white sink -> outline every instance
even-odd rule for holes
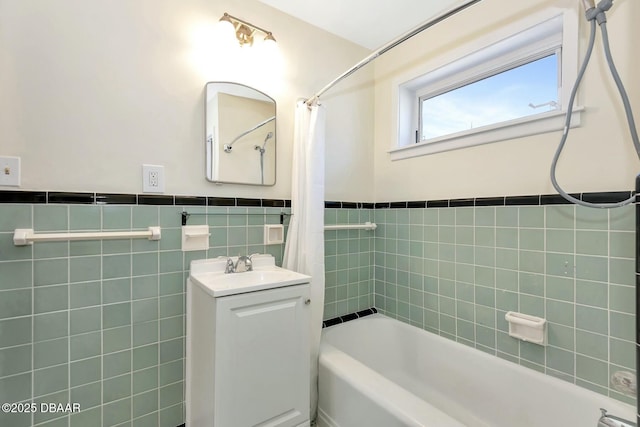
[[[252,257],[253,271],[234,273],[225,273],[227,258],[222,256],[218,258],[192,261],[190,269],[190,279],[193,283],[198,285],[209,294],[214,297],[219,297],[301,284],[310,282],[312,277],[289,270],[281,268],[275,265],[275,259],[270,255],[256,255]],[[233,262],[237,262],[237,257],[232,257]]]

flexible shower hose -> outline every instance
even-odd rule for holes
[[[635,202],[635,195],[625,200],[615,203],[589,203],[571,196],[561,188],[556,179],[556,173],[557,163],[566,142],[569,132],[573,106],[578,88],[584,75],[594,47],[596,30],[596,20],[601,29],[604,50],[609,69],[618,89],[624,108],[632,140],[639,158],[640,158],[640,142],[636,128],[632,110],[627,93],[614,64],[610,49],[607,29],[605,12],[611,8],[614,0],[602,0],[596,7],[592,7],[587,10],[585,15],[591,26],[590,36],[587,51],[570,95],[562,138],[553,158],[550,175],[553,186],[563,198],[578,205],[594,208],[614,208],[624,206]]]

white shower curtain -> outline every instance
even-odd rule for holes
[[[309,107],[301,100],[296,107],[296,116],[293,153],[292,178],[292,215],[288,231],[282,267],[312,276],[310,296],[311,302],[310,344],[311,350],[311,399],[310,414],[314,419],[317,409],[317,396],[318,356],[324,304],[324,221],[325,113],[324,108],[319,105]]]

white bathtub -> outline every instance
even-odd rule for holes
[[[528,369],[379,314],[375,314],[356,320],[323,329],[319,363],[319,393],[318,426],[323,427],[467,426],[508,427],[596,427],[600,415],[600,408],[605,408],[611,414],[634,421],[636,408],[549,376]]]

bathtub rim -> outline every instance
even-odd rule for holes
[[[382,411],[395,414],[405,427],[419,427],[423,426],[413,414],[421,416],[421,418],[430,419],[440,425],[464,427],[462,423],[450,415],[407,390],[400,385],[385,377],[368,366],[332,345],[325,342],[325,346],[320,353],[319,364],[322,370],[325,366],[330,366],[329,370],[338,374],[347,372],[351,374],[355,372],[359,374],[358,378],[366,378],[367,381],[353,381],[353,375],[337,375],[338,377],[349,386],[359,391],[380,407]],[[332,421],[324,425],[333,426],[340,425],[318,404],[318,416]],[[478,427],[491,427],[488,425],[478,425]],[[389,399],[390,392],[395,399]]]

